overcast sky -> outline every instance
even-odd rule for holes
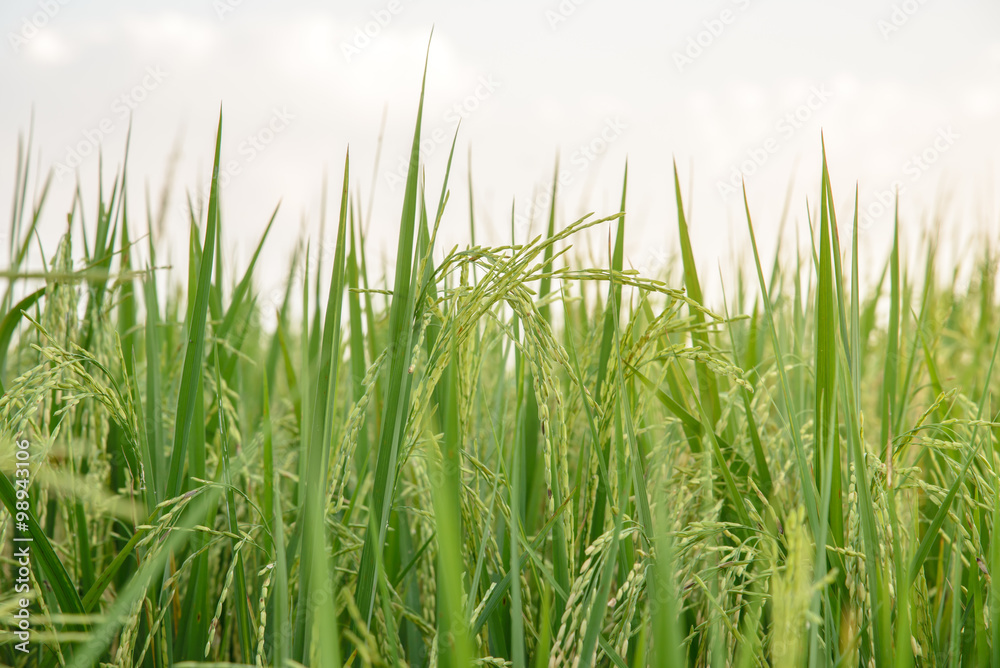
[[[461,120],[451,202],[442,228],[446,242],[467,241],[466,174],[471,151],[480,242],[507,243],[512,201],[520,240],[542,226],[531,202],[544,203],[557,154],[562,168],[560,224],[588,211],[616,212],[626,157],[629,165],[628,254],[632,266],[655,270],[677,250],[671,159],[676,158],[692,218],[695,247],[708,272],[746,250],[748,238],[738,183],[745,177],[752,211],[766,250],[774,246],[782,204],[792,183],[790,228],[806,241],[806,200],[817,202],[821,130],[825,135],[841,226],[848,232],[855,182],[860,188],[864,249],[878,259],[891,231],[891,193],[900,186],[903,234],[914,239],[936,211],[947,230],[998,229],[998,151],[1000,147],[1000,4],[983,0],[796,2],[789,0],[720,0],[715,2],[570,0],[447,3],[433,0],[368,0],[356,2],[213,0],[129,3],[104,0],[5,0],[0,6],[0,211],[9,212],[18,134],[27,130],[34,109],[36,157],[57,175],[42,227],[48,239],[62,231],[78,174],[92,225],[99,144],[103,146],[108,180],[121,161],[130,113],[134,122],[129,168],[135,221],[145,209],[143,183],[158,193],[175,146],[180,148],[175,203],[167,219],[176,250],[185,248],[184,188],[195,196],[207,186],[219,107],[223,106],[226,251],[244,263],[278,200],[280,233],[270,239],[262,281],[272,289],[302,229],[317,242],[323,170],[338,191],[345,152],[350,143],[353,185],[366,201],[373,187],[372,250],[392,255],[403,188],[397,172],[411,141],[426,44],[433,25],[424,127],[429,200],[436,201],[452,135]],[[383,110],[387,119],[378,174],[373,171]]]

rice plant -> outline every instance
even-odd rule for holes
[[[879,666],[1000,665],[1000,543],[995,360],[1000,345],[996,256],[989,241],[970,257],[969,285],[941,281],[936,237],[923,238],[924,266],[908,266],[897,239],[888,258],[873,258],[861,248],[857,211],[837,211],[825,156],[804,248],[781,248],[770,267],[758,255],[751,198],[743,193],[752,258],[718,306],[706,305],[688,229],[710,221],[688,220],[675,165],[679,261],[656,277],[625,269],[624,238],[630,233],[626,169],[619,209],[561,224],[554,195],[544,235],[499,246],[440,247],[441,225],[477,224],[448,208],[454,142],[443,181],[433,187],[422,178],[420,93],[394,267],[375,267],[364,233],[368,222],[345,155],[333,257],[325,260],[306,240],[290,260],[288,285],[271,327],[253,280],[271,225],[238,280],[228,282],[218,181],[222,117],[207,208],[190,205],[187,276],[159,267],[154,241],[168,200],[140,219],[124,173],[74,202],[62,240],[37,266],[27,264],[45,203],[46,180],[33,200],[30,137],[19,152],[0,328],[0,544],[0,661],[9,666],[633,666]],[[605,262],[584,263],[571,244],[586,233],[609,238]],[[860,289],[860,262],[883,266],[873,287]],[[18,554],[30,544],[30,567]]]

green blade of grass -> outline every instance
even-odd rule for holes
[[[805,506],[813,535],[819,535],[819,517],[816,501],[816,492],[801,440],[801,430],[797,415],[790,409],[793,404],[790,387],[785,369],[785,363],[781,350],[775,317],[763,273],[752,222],[746,190],[744,185],[743,192],[744,205],[759,284],[765,308],[766,318],[771,339],[782,396],[789,411],[785,417],[788,422],[787,430],[791,439]]]
[[[441,484],[435,485],[434,494],[435,525],[438,544],[438,590],[439,594],[438,613],[438,637],[441,666],[445,668],[465,668],[473,656],[468,634],[468,622],[462,602],[464,565],[462,551],[461,493],[462,485],[461,452],[463,448],[460,427],[458,394],[460,390],[454,338],[452,340],[451,360],[445,372],[448,377],[447,390],[443,405],[444,430],[439,463]]]
[[[532,393],[531,387],[525,388],[531,376],[525,372],[525,363],[519,347],[515,351],[515,375],[517,386],[517,401],[515,412],[517,425],[511,456],[509,480],[509,498],[510,514],[508,519],[509,539],[509,557],[511,565],[520,563],[520,538],[522,515],[522,497],[526,474],[521,461],[527,448],[525,404],[525,393]],[[511,584],[510,623],[511,632],[510,651],[514,668],[525,668],[524,641],[524,611],[522,598],[521,577],[514,577]],[[519,337],[519,321],[515,316],[514,323],[514,338]],[[537,427],[537,412],[533,421]]]
[[[177,401],[176,422],[170,459],[170,468],[166,485],[166,498],[176,497],[182,492],[185,485],[183,465],[187,455],[187,447],[192,424],[195,402],[202,398],[194,392],[200,381],[205,345],[206,321],[212,278],[214,250],[218,222],[219,172],[222,132],[222,115],[220,111],[216,140],[205,241],[194,299],[191,308],[191,320],[188,329],[188,337]]]
[[[989,570],[994,576],[989,578],[988,585],[988,608],[990,623],[990,633],[991,639],[990,644],[992,665],[1000,665],[1000,612],[1000,583],[995,576],[1000,572],[1000,498],[995,498],[993,502],[992,516],[991,537],[989,548]],[[994,494],[1000,497],[1000,490],[995,490]]]
[[[354,209],[352,206],[350,221],[350,251],[347,263],[347,276],[350,337],[349,341],[352,388],[352,399],[357,403],[365,393],[363,382],[366,373],[365,346],[360,296],[357,291],[359,287],[359,262],[355,228]],[[367,418],[360,424],[355,459],[357,475],[362,478],[366,472],[370,449],[370,444]]]
[[[867,457],[861,431],[861,415],[858,410],[858,403],[848,394],[842,401],[848,420],[849,463],[853,462],[855,469],[857,497],[856,505],[861,531],[861,540],[865,561],[869,564],[878,564],[880,545],[871,488],[872,482],[868,472]],[[890,607],[887,584],[880,568],[867,568],[867,583],[871,614],[869,633],[875,648],[875,654],[872,658],[878,668],[887,667],[891,664],[891,649],[892,637],[890,625]],[[844,394],[853,389],[850,381],[846,380],[838,385]],[[847,373],[846,363],[838,367],[842,375]]]
[[[370,624],[375,598],[376,552],[384,545],[395,484],[396,468],[400,444],[404,438],[406,417],[409,411],[410,377],[408,371],[414,306],[411,285],[413,281],[413,242],[417,208],[417,190],[420,149],[420,134],[426,78],[427,62],[425,57],[424,78],[421,91],[406,183],[396,259],[396,271],[389,320],[390,346],[387,362],[389,369],[376,464],[372,503],[375,532],[366,534],[359,569],[355,599],[364,621]]]
[[[510,586],[514,577],[519,577],[521,571],[529,558],[527,554],[522,552],[516,567],[512,566],[493,589],[483,606],[479,615],[471,627],[471,636],[477,636],[492,614],[496,611]],[[531,542],[529,547],[533,551],[537,551],[545,540],[563,511],[567,508],[571,499],[566,499],[562,505],[558,507],[546,523],[539,531]]]
[[[11,340],[24,311],[31,308],[46,292],[46,288],[40,288],[20,300],[4,317],[0,324],[0,397],[5,393],[2,380],[6,366],[7,355]]]
[[[684,273],[685,287],[689,295],[695,302],[703,303],[703,295],[698,275],[682,200],[677,167],[674,160],[673,170],[678,219],[678,229]],[[713,433],[721,412],[717,381],[701,364],[696,369],[698,387],[702,402],[711,421]],[[707,351],[711,349],[707,335],[699,328],[694,328],[691,334],[693,344]],[[704,324],[704,315],[696,309],[692,309],[691,316],[696,325]]]
[[[668,528],[672,523],[665,493],[662,485],[657,485],[654,491],[657,509],[657,520],[654,532],[653,543],[656,551],[651,566],[651,589],[650,593],[651,621],[651,634],[653,638],[653,657],[657,666],[681,666],[683,638],[679,623],[683,603],[680,599],[676,581],[673,541]]]
[[[618,298],[611,302],[615,335],[616,375],[618,392],[617,399],[624,424],[630,453],[631,469],[631,486],[635,496],[639,523],[642,530],[642,545],[648,549],[649,543],[653,535],[653,525],[649,503],[647,482],[631,409],[624,382],[624,365],[621,357],[622,343],[619,329]],[[621,530],[621,518],[617,517],[614,542],[616,546]],[[611,278],[613,286],[615,281],[613,272]],[[620,467],[625,459],[620,456]]]
[[[159,306],[154,277],[145,281],[146,322],[145,327],[146,378],[146,412],[144,423],[144,428],[148,450],[147,458],[151,464],[146,472],[147,480],[147,503],[150,510],[165,499],[167,469],[163,430],[161,407],[160,357],[158,324],[159,314]]]
[[[231,542],[234,553],[233,557],[236,561],[235,572],[235,584],[236,592],[233,598],[236,609],[238,635],[242,656],[245,662],[249,662],[254,653],[253,636],[250,627],[250,612],[248,607],[246,577],[243,556],[238,550],[241,532],[239,528],[229,453],[229,430],[225,417],[226,413],[222,397],[224,390],[218,353],[214,357],[215,378],[218,391],[217,408],[221,441],[221,457],[222,477],[225,488],[228,528],[232,535]]]
[[[829,497],[831,506],[827,509],[834,545],[843,545],[844,537],[841,492],[840,446],[836,431],[830,428],[835,418],[833,410],[835,397],[837,312],[835,306],[838,297],[835,293],[832,238],[835,222],[829,173],[824,149],[823,155],[818,280],[815,311],[816,324],[814,437],[815,449],[815,462],[825,462],[827,450],[832,450],[831,493]],[[822,489],[820,484],[824,474],[821,466],[814,466],[817,489]],[[843,345],[850,346],[846,340]]]
[[[747,432],[750,440],[755,462],[755,482],[766,498],[771,495],[773,483],[757,424],[751,405],[750,397],[751,391],[748,387],[742,386],[736,391],[740,392],[747,424]],[[734,325],[726,305],[725,316],[727,320],[731,346],[735,356],[737,348],[734,330]],[[723,303],[726,304],[725,291],[723,289]],[[730,446],[726,446],[726,450],[732,450]]]
[[[337,382],[339,376],[342,311],[343,297],[346,277],[347,221],[349,202],[350,158],[347,154],[345,161],[339,220],[331,279],[323,327],[319,372],[317,376],[312,409],[303,423],[309,430],[306,451],[307,466],[304,478],[304,497],[298,525],[302,530],[302,555],[300,569],[299,601],[296,612],[297,639],[302,638],[302,644],[296,647],[296,654],[303,657],[312,657],[306,639],[312,638],[313,650],[321,665],[340,666],[339,630],[332,599],[334,584],[327,554],[327,534],[323,518],[327,500],[328,478],[336,416]],[[327,593],[314,602],[315,591]]]
[[[601,402],[603,387],[615,339],[615,323],[611,304],[620,300],[621,287],[611,282],[608,289],[608,301],[603,316],[603,328],[595,384],[594,396],[597,403]],[[605,510],[609,490],[604,481],[599,481],[593,508],[589,537],[587,541],[581,541],[580,559],[587,544],[591,544],[604,532]],[[627,163],[624,172],[621,204],[614,249],[611,255],[610,271],[614,272],[622,270],[623,264],[625,225],[625,204],[628,172]],[[609,460],[610,444],[594,440],[593,448],[600,461],[605,462]]]
[[[113,560],[97,578],[82,600],[83,609],[91,613],[104,592],[126,561],[130,559],[137,544],[146,533],[146,529],[140,529],[134,533],[124,547],[118,552]],[[154,520],[154,515],[150,514],[146,521]]]
[[[614,557],[618,552],[622,523],[621,514],[616,514],[614,529],[611,545],[606,554],[598,585],[594,593],[590,608],[586,631],[581,644],[578,664],[579,668],[590,668],[594,661],[598,639],[607,609],[612,577],[615,569],[616,561]],[[630,477],[632,481],[632,489],[637,492],[637,496],[644,496],[646,492],[643,482],[635,478],[634,473]],[[613,438],[616,443],[620,462],[625,457],[620,430],[616,429]],[[627,396],[621,391],[618,396],[618,410],[624,413]]]
[[[285,666],[290,654],[286,629],[290,628],[290,623],[288,606],[289,596],[288,574],[280,489],[276,466],[276,456],[273,448],[272,429],[268,380],[266,374],[262,377],[263,385],[263,398],[262,409],[263,447],[265,470],[265,500],[270,496],[271,504],[265,506],[265,510],[271,513],[268,525],[274,557],[275,582],[272,598],[273,617],[269,620],[272,630],[272,659],[275,666]]]

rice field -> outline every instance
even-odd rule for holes
[[[921,262],[908,263],[897,238],[888,257],[872,257],[859,242],[857,210],[837,210],[825,157],[801,247],[780,247],[777,261],[759,257],[751,202],[745,220],[754,257],[717,305],[706,303],[689,233],[688,219],[675,167],[679,261],[656,277],[625,269],[623,243],[630,230],[626,169],[619,208],[557,226],[559,195],[553,196],[545,233],[523,244],[442,248],[437,236],[443,225],[467,225],[474,241],[478,221],[446,206],[456,183],[422,180],[420,94],[394,266],[376,266],[365,235],[366,214],[345,155],[341,186],[330,195],[335,251],[328,258],[306,239],[289,263],[287,290],[275,314],[255,290],[255,270],[267,254],[269,227],[247,267],[227,264],[218,187],[221,116],[208,206],[191,206],[187,273],[161,268],[154,243],[165,205],[144,207],[121,175],[76,199],[62,241],[30,264],[45,201],[45,179],[33,185],[30,140],[19,153],[0,326],[0,618],[0,663],[11,666],[533,666],[1000,666],[1000,517],[996,356],[999,344],[996,239],[985,237],[960,267],[943,266],[935,235],[922,237]],[[571,244],[597,231],[609,239],[604,263],[584,263]],[[878,280],[862,291],[858,268],[875,264]],[[936,277],[970,273],[967,285]]]

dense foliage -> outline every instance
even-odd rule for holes
[[[858,262],[874,262],[860,247],[856,223],[837,222],[826,163],[805,253],[785,247],[766,273],[753,243],[753,263],[719,314],[705,308],[678,183],[679,262],[657,278],[624,269],[626,186],[620,212],[558,225],[554,195],[545,235],[517,245],[443,250],[435,245],[439,224],[461,218],[447,207],[448,176],[437,194],[424,187],[420,174],[418,113],[394,267],[386,278],[366,261],[366,223],[345,162],[333,250],[328,258],[305,245],[290,262],[288,286],[275,314],[254,288],[254,270],[268,234],[238,281],[226,282],[217,184],[221,118],[211,194],[204,211],[191,204],[187,280],[157,267],[154,239],[167,201],[139,223],[123,176],[98,192],[96,220],[86,225],[82,195],[70,213],[67,233],[39,273],[25,266],[46,198],[27,206],[30,145],[20,153],[0,335],[1,614],[12,630],[22,594],[15,593],[16,441],[29,442],[32,642],[26,655],[5,631],[0,660],[13,666],[313,665],[713,666],[1000,665],[1000,543],[995,362],[1000,326],[995,295],[996,261],[988,246],[975,257],[968,287],[939,283],[935,238],[927,238],[925,266],[907,269],[896,242],[874,287],[861,291]],[[569,244],[589,227],[612,233],[605,266],[582,267]]]

